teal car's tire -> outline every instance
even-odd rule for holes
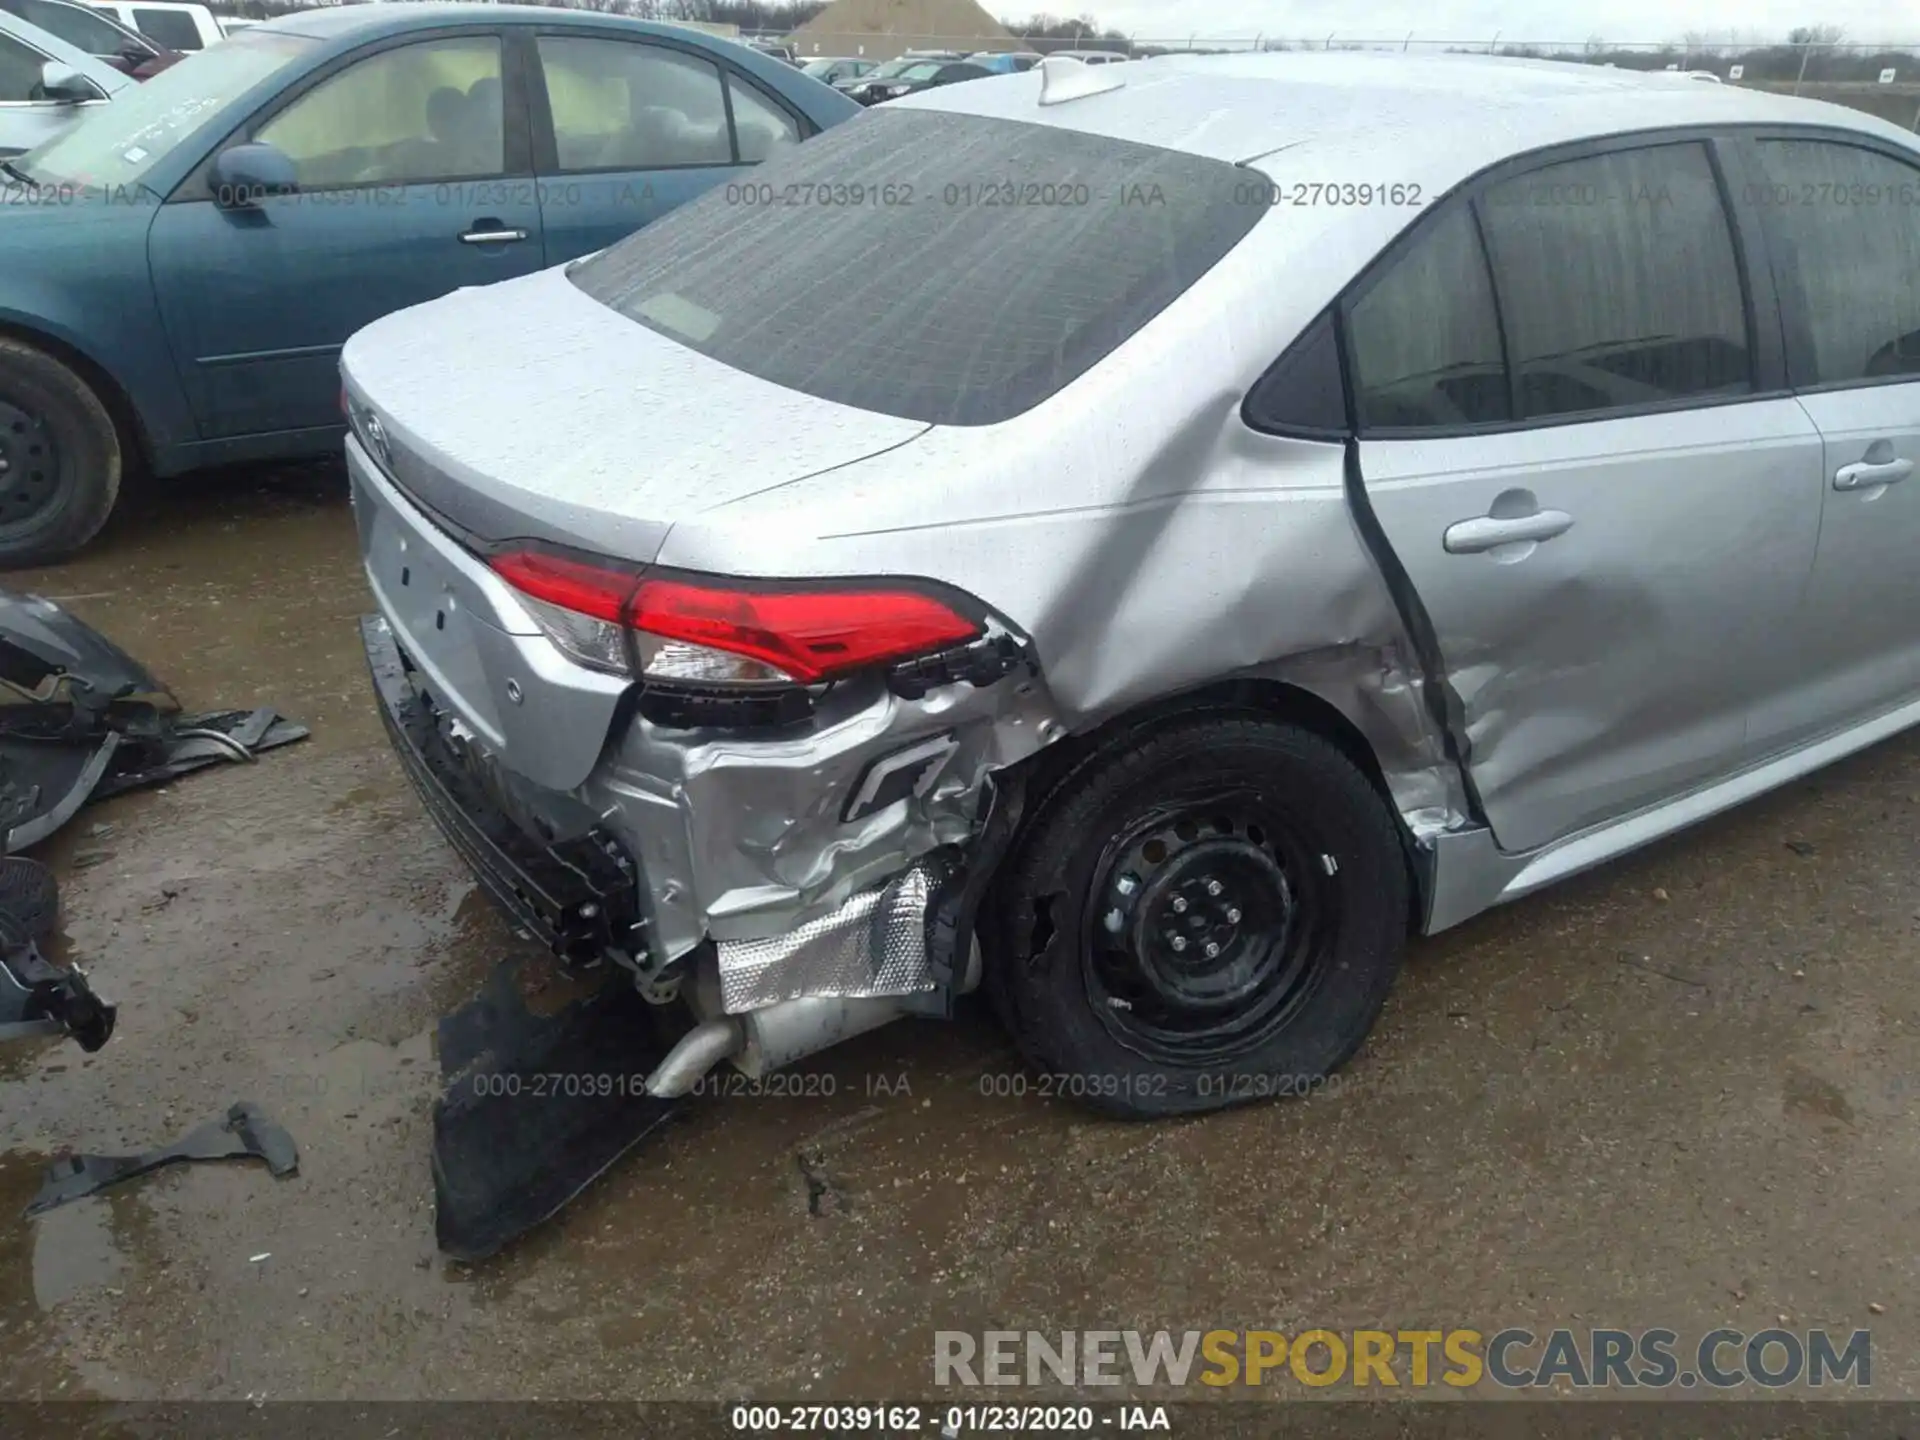
[[[124,463],[119,434],[109,411],[85,380],[58,359],[27,343],[0,338],[0,571],[60,560],[85,545],[104,526],[118,498]]]

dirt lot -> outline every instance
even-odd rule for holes
[[[1876,1392],[1920,1395],[1914,1220],[1920,1205],[1920,978],[1913,972],[1920,910],[1920,737],[1901,739],[1657,850],[1417,946],[1381,1026],[1336,1093],[1155,1128],[1094,1121],[1061,1102],[983,1094],[1017,1067],[988,1019],[903,1023],[822,1060],[832,1096],[711,1102],[616,1171],[561,1220],[497,1260],[466,1269],[435,1254],[428,1162],[433,1026],[514,943],[425,820],[388,752],[365,690],[353,619],[367,607],[341,479],[326,469],[265,482],[203,482],[141,505],[78,563],[11,581],[70,603],[202,707],[273,703],[314,727],[308,743],[89,810],[56,841],[67,949],[124,1008],[120,1034],[95,1058],[54,1044],[0,1058],[0,1397],[893,1397],[930,1393],[934,1328],[1619,1325],[1872,1327]],[[300,1143],[300,1175],[277,1183],[256,1165],[181,1167],[28,1223],[18,1218],[52,1152],[137,1150],[171,1138],[240,1097],[268,1106]]]

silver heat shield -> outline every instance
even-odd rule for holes
[[[911,994],[936,988],[926,948],[926,913],[936,891],[933,871],[916,863],[879,888],[857,894],[832,913],[775,937],[746,941],[722,941],[717,944],[721,998],[725,1013],[736,1014],[803,997],[867,997]]]

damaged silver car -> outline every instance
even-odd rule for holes
[[[1914,137],[1856,112],[1738,89],[1563,63],[1298,54],[1170,58],[1092,71],[1068,61],[905,99],[828,133],[584,261],[393,314],[354,336],[343,356],[354,506],[378,614],[363,633],[395,745],[440,826],[508,911],[575,963],[622,966],[643,997],[686,1017],[647,1090],[673,1097],[725,1062],[757,1075],[900,1015],[949,1015],[955,996],[983,983],[1029,1061],[1112,1113],[1186,1113],[1305,1083],[1351,1057],[1379,1012],[1406,943],[1702,818],[1920,720],[1920,361],[1920,160]]]

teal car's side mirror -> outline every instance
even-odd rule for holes
[[[270,196],[294,193],[298,188],[296,169],[290,157],[273,145],[250,142],[229,147],[216,157],[211,168],[210,178],[215,202],[223,208],[244,209],[256,207],[261,200]]]

